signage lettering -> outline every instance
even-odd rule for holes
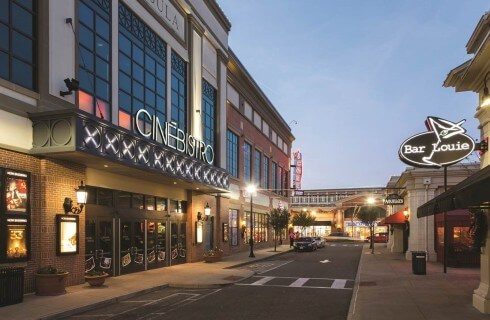
[[[145,0],[151,7],[156,14],[161,17],[164,22],[181,37],[182,41],[185,37],[184,22],[184,18],[174,6],[167,0]]]
[[[141,109],[137,111],[135,119],[135,126],[140,135],[155,141],[160,141],[165,145],[180,152],[184,153],[189,156],[206,162],[212,165],[214,161],[215,154],[212,146],[208,145],[189,134],[178,128],[175,123],[167,122],[161,123],[158,117],[150,115],[148,111],[144,109]],[[145,131],[142,127],[142,123],[151,123],[151,130]]]
[[[472,138],[467,135],[465,129],[461,126],[466,120],[456,123],[436,117],[428,117],[426,123],[428,128],[427,132],[420,133],[411,137],[401,144],[399,151],[399,156],[402,161],[414,167],[438,167],[447,166],[459,162],[469,156],[475,150],[475,143]]]
[[[401,196],[397,194],[389,194],[383,201],[385,206],[386,205],[400,205],[404,204],[404,198]]]

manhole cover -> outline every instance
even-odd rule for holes
[[[374,281],[361,281],[359,284],[359,286],[375,286],[378,284]]]
[[[243,279],[243,277],[237,276],[229,276],[225,278],[223,278],[223,280],[232,281],[237,281]]]

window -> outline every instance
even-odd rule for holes
[[[255,213],[254,211],[253,216],[253,223],[254,227],[253,234],[254,243],[262,242],[266,242],[268,238],[268,215],[260,213]],[[251,218],[250,212],[245,212],[246,225],[246,229],[244,240],[247,244],[249,241],[251,229],[250,216]]]
[[[254,118],[254,123],[257,128],[259,128],[259,130],[262,130],[262,119],[260,115],[255,111],[253,112]]]
[[[227,129],[227,169],[231,175],[237,178],[238,178],[238,136],[231,131]]]
[[[277,163],[273,162],[272,161],[271,168],[271,180],[272,184],[271,185],[271,189],[276,193],[278,192],[277,183]]]
[[[250,120],[252,120],[253,115],[253,111],[251,106],[246,102],[244,104],[244,113],[246,117]]]
[[[265,136],[266,135],[269,139],[269,126],[267,122],[263,121],[262,126],[262,130]]]
[[[249,143],[245,142],[244,143],[243,147],[244,161],[244,181],[247,182],[251,182],[252,174],[252,147]]]
[[[283,193],[283,179],[282,181],[283,173],[283,168],[281,167],[279,167],[278,184],[278,188],[276,189],[280,189],[278,191],[279,195],[282,195]]]
[[[263,158],[263,174],[262,176],[261,187],[265,189],[269,189],[269,158],[265,156]]]
[[[231,244],[233,246],[237,246],[238,244],[238,210],[233,209],[229,209],[229,224],[230,228]]]
[[[232,87],[229,82],[227,82],[227,100],[236,108],[240,107],[239,106],[239,95],[235,88]]]
[[[36,14],[37,10],[36,1],[24,1],[2,0],[0,3],[0,77],[23,87],[33,90],[37,90],[36,73],[37,67],[36,40],[37,36],[36,25]]]
[[[184,60],[174,52],[172,52],[171,57],[171,120],[177,124],[177,127],[187,133],[187,114],[186,91],[187,75],[186,64]]]
[[[111,121],[111,51],[110,0],[78,0],[79,24],[78,33],[79,45],[78,60],[79,80],[78,103],[81,110],[93,114],[102,119]]]
[[[138,110],[146,109],[150,115],[158,117],[162,125],[166,118],[166,43],[161,39],[123,4],[119,4],[119,83],[119,109],[118,118],[120,126],[130,130],[134,124],[132,120]],[[147,123],[140,123],[140,128],[146,132],[150,132],[150,118]]]
[[[216,150],[215,145],[216,112],[216,89],[210,84],[204,80],[202,82],[202,114],[201,114],[203,134],[203,142],[213,147],[213,150]],[[207,159],[211,159],[214,155],[209,154]]]
[[[254,183],[258,185],[261,181],[261,161],[262,155],[260,151],[256,150],[255,149],[254,156],[254,174],[253,172]]]

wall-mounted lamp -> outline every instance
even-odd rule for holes
[[[208,217],[211,215],[211,209],[208,203],[206,203],[206,205],[204,209],[205,216]]]
[[[408,210],[404,210],[403,213],[406,221],[410,220],[409,219],[409,211]]]
[[[88,193],[83,181],[82,180],[80,185],[76,190],[75,188],[78,206],[78,207],[73,206],[73,202],[71,198],[67,197],[64,199],[63,207],[66,215],[67,214],[71,213],[75,214],[79,214],[81,213],[83,209],[85,204],[87,203]]]
[[[60,96],[65,97],[63,96],[71,95],[74,91],[78,91],[79,89],[79,82],[77,79],[71,78],[73,79],[67,78],[63,80],[68,90],[66,91],[60,91]]]
[[[202,214],[203,213],[199,212],[197,214],[197,220],[200,221],[202,220]]]
[[[177,214],[181,214],[182,212],[182,205],[181,201],[177,201],[177,206],[175,210],[175,211]]]

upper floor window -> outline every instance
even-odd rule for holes
[[[0,77],[23,87],[33,90],[37,89],[36,73],[37,69],[37,56],[36,52],[37,40],[36,20],[37,5],[37,1],[5,0],[0,0]]]
[[[202,111],[201,116],[202,122],[203,138],[203,142],[213,147],[214,150],[216,150],[215,140],[216,118],[216,89],[210,84],[204,80],[202,82]],[[209,155],[210,160],[212,155]]]
[[[134,124],[132,120],[138,110],[145,109],[153,116],[157,116],[162,124],[166,121],[166,43],[160,38],[140,19],[124,5],[119,4],[119,71],[118,75],[119,88],[118,92],[119,102],[119,111],[118,115],[119,125],[131,130]],[[145,132],[150,131],[150,123],[141,123],[140,128],[145,127]]]
[[[111,36],[110,17],[110,0],[78,0],[79,23],[78,32],[79,45],[78,60],[78,69],[80,85],[80,89],[78,92],[78,100],[79,108],[98,117],[110,121],[111,119]]]
[[[277,193],[277,163],[272,161],[271,166],[271,188],[273,191],[273,192]]]
[[[269,189],[269,158],[264,155],[263,158],[263,173],[261,181],[261,184],[262,188],[267,189]]]
[[[254,179],[254,183],[258,185],[259,184],[261,183],[261,167],[262,155],[260,151],[256,150],[255,149],[254,156],[254,170],[253,175]]]
[[[227,169],[231,175],[237,178],[238,178],[238,136],[230,130],[227,130]]]
[[[177,124],[177,127],[187,133],[187,106],[186,99],[187,91],[186,93],[187,73],[186,62],[179,56],[174,52],[172,52],[171,57],[171,120]]]
[[[245,142],[244,143],[243,147],[244,161],[244,180],[245,182],[249,182],[251,181],[252,173],[252,147],[249,143]]]

